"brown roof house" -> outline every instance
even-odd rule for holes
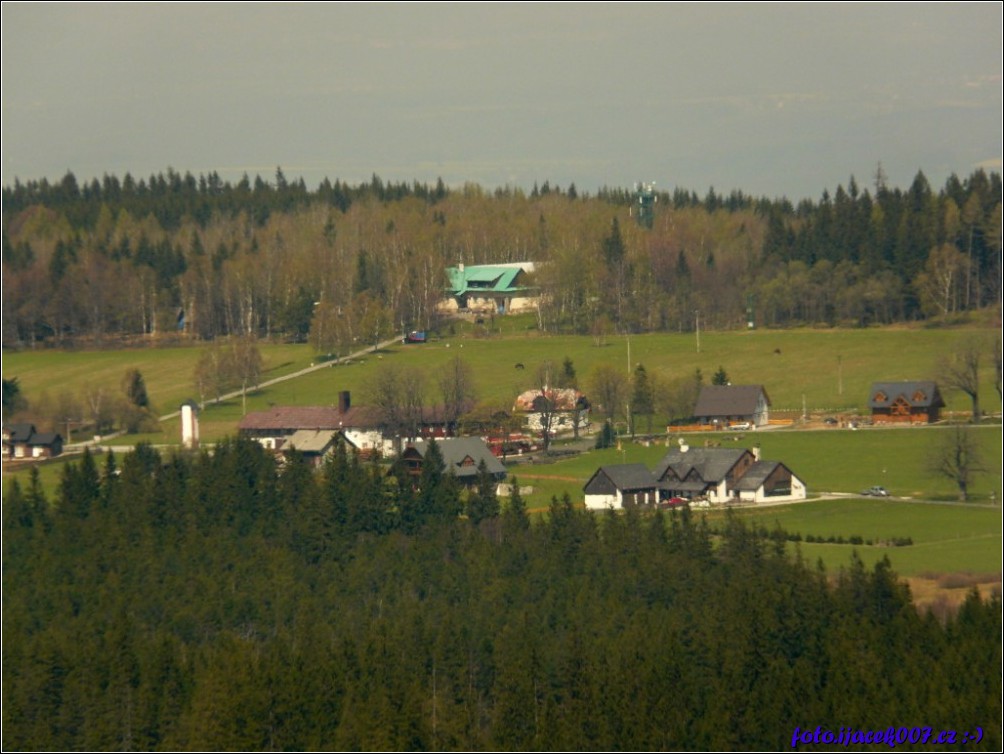
[[[945,404],[934,381],[903,381],[901,382],[875,382],[871,387],[869,402],[873,423],[936,423],[940,417],[940,410]]]
[[[762,385],[709,385],[702,388],[694,410],[694,415],[700,423],[724,428],[737,425],[747,425],[742,428],[753,429],[768,424],[770,401]]]
[[[308,445],[313,452],[327,453],[330,446],[326,440],[340,433],[349,444],[366,454],[376,452],[385,454],[393,449],[393,443],[385,438],[379,427],[380,421],[376,411],[366,407],[352,407],[348,390],[339,393],[338,406],[288,407],[274,407],[263,411],[251,412],[244,416],[238,426],[240,435],[254,439],[270,450],[281,451],[297,437],[297,449],[304,450]]]

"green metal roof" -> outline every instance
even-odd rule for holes
[[[466,266],[462,269],[458,267],[447,268],[447,274],[450,284],[447,291],[452,295],[460,296],[469,292],[499,294],[509,294],[527,291],[530,287],[517,284],[519,276],[524,273],[523,268],[488,265],[478,265],[474,266]]]

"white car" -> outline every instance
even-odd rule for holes
[[[875,485],[866,490],[862,490],[861,494],[865,496],[870,496],[883,497],[890,496],[888,492],[883,486]]]

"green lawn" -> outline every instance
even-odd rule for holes
[[[204,345],[162,348],[136,348],[98,351],[41,349],[4,353],[3,374],[4,379],[17,378],[23,394],[30,404],[36,403],[45,392],[54,399],[62,392],[79,393],[88,386],[101,385],[118,392],[122,377],[128,369],[135,368],[142,373],[152,406],[160,414],[174,412],[185,399],[198,398],[195,389],[193,375]],[[308,367],[314,356],[304,345],[262,344],[260,348],[264,364],[262,379],[266,380]]]
[[[965,506],[947,503],[930,504],[870,499],[848,499],[819,501],[744,511],[740,515],[771,530],[777,523],[787,532],[826,537],[832,535],[857,536],[874,541],[910,537],[914,544],[901,547],[810,543],[802,542],[798,546],[804,558],[812,564],[821,558],[829,571],[848,565],[852,552],[856,551],[868,567],[887,556],[895,569],[901,576],[916,576],[927,573],[968,572],[981,574],[1000,573],[1002,554],[1002,512],[1000,508]],[[721,514],[711,514],[709,521],[721,519]]]
[[[867,412],[868,390],[872,381],[934,378],[936,362],[961,340],[981,336],[989,343],[993,329],[832,329],[768,330],[702,333],[700,354],[692,334],[654,334],[611,337],[600,347],[588,336],[543,336],[527,328],[527,319],[496,318],[496,335],[478,338],[468,326],[460,327],[457,334],[416,346],[397,346],[350,365],[340,365],[265,389],[249,397],[248,410],[274,405],[333,405],[340,390],[351,390],[355,404],[363,402],[376,369],[390,365],[417,366],[426,373],[426,403],[439,402],[436,378],[445,362],[459,355],[472,367],[481,401],[510,407],[516,394],[532,386],[536,366],[549,359],[559,367],[566,356],[572,360],[581,384],[587,385],[590,372],[602,362],[629,367],[628,346],[630,342],[630,364],[644,363],[648,371],[667,380],[692,376],[699,367],[708,381],[721,365],[734,384],[763,383],[776,411],[801,411],[803,405],[815,412]],[[134,367],[142,371],[152,403],[160,413],[173,412],[183,400],[194,397],[193,372],[202,347],[100,351],[40,350],[4,353],[4,378],[17,377],[28,402],[37,401],[44,390],[54,399],[61,391],[77,392],[89,384],[102,384],[116,390],[126,369]],[[316,357],[308,345],[261,345],[267,379],[308,366]],[[233,402],[223,407],[210,406],[202,417],[203,437],[210,441],[235,430],[241,406]],[[988,413],[1000,413],[1001,405],[993,385],[993,371],[988,352],[982,375],[982,406]],[[965,411],[970,407],[966,395],[944,390],[949,411]],[[178,437],[177,427],[169,425],[162,436],[167,443]]]

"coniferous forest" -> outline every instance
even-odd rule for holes
[[[937,190],[920,171],[906,190],[890,186],[880,166],[864,188],[853,177],[815,201],[759,198],[736,192],[699,194],[681,188],[655,195],[652,214],[638,214],[638,198],[630,189],[602,189],[593,195],[544,183],[527,192],[519,188],[388,183],[378,177],[358,186],[325,179],[314,191],[277,169],[273,180],[246,177],[232,185],[213,173],[197,176],[169,171],[146,178],[108,176],[81,182],[70,172],[59,182],[19,181],[3,188],[3,343],[5,347],[135,336],[311,338],[319,352],[328,352],[376,330],[435,329],[448,265],[535,262],[535,285],[543,293],[538,326],[548,332],[692,330],[697,309],[706,329],[743,328],[751,315],[759,326],[825,325],[862,326],[928,318],[949,318],[1001,302],[1001,175],[978,170],[963,179],[953,175]]]
[[[555,499],[547,516],[531,522],[518,496],[500,502],[485,479],[468,493],[428,462],[417,485],[340,450],[316,473],[295,455],[281,473],[270,455],[250,441],[220,443],[214,453],[163,456],[145,444],[124,456],[88,456],[66,467],[57,493],[47,500],[35,477],[5,494],[3,542],[3,749],[90,750],[194,749],[205,750],[321,749],[790,750],[794,728],[883,730],[903,726],[984,733],[975,750],[1001,749],[1001,604],[973,594],[946,623],[916,611],[907,590],[884,563],[868,571],[856,559],[834,574],[785,550],[783,532],[754,531],[732,517],[711,526],[699,514],[628,511],[597,516]]]

